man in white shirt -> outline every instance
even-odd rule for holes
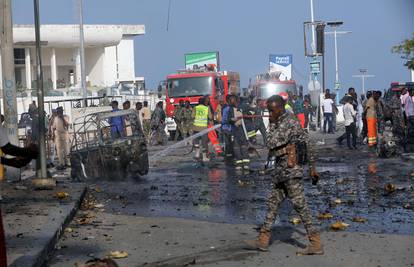
[[[334,103],[331,97],[329,92],[326,92],[325,97],[322,104],[323,104],[322,108],[323,108],[324,117],[324,121],[323,130],[325,134],[326,132],[326,127],[328,124],[328,133],[333,133],[332,123],[333,121],[333,105]]]
[[[356,139],[357,139],[355,119],[356,113],[352,104],[353,100],[350,96],[343,108],[343,112],[345,120],[346,137],[347,141],[348,148],[351,150],[356,148]],[[352,136],[352,146],[351,143],[351,134]]]

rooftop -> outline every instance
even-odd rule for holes
[[[145,25],[84,25],[84,34],[85,46],[110,46],[117,45],[123,37],[132,37],[145,34]],[[75,47],[79,45],[79,24],[51,24],[49,25],[41,25],[40,32],[41,41],[43,46],[66,47]],[[15,46],[33,46],[35,41],[35,36],[34,25],[13,25],[13,35]]]

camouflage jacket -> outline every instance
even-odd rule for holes
[[[276,158],[274,168],[270,173],[272,174],[274,182],[281,182],[293,178],[298,178],[303,177],[303,166],[299,164],[292,168],[287,167],[287,160],[288,158],[286,148],[288,145],[295,144],[298,150],[302,150],[302,151],[298,151],[298,158],[300,153],[306,153],[309,164],[314,164],[315,158],[308,134],[304,129],[302,129],[298,121],[294,115],[286,113],[280,117],[276,123],[270,123],[267,135],[267,146],[269,149],[269,155],[274,155]],[[303,151],[304,148],[307,151]]]
[[[179,106],[175,106],[173,116],[176,122],[177,123],[181,122],[181,115],[183,107],[182,107],[178,105]]]
[[[192,118],[192,114],[193,110],[190,106],[190,108],[188,108],[185,107],[181,109],[180,115],[180,119],[183,124],[187,125],[191,125],[193,120]]]

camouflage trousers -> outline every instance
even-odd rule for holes
[[[272,190],[269,197],[268,202],[268,209],[266,217],[264,222],[261,228],[261,232],[270,232],[275,220],[280,205],[287,196],[291,201],[295,210],[299,215],[308,235],[317,232],[312,223],[312,219],[310,210],[306,202],[304,192],[303,186],[301,178],[293,178],[282,182],[272,184]]]
[[[151,129],[151,125],[150,120],[143,120],[143,131],[146,138],[148,140],[150,136]]]
[[[181,126],[181,131],[183,138],[186,138],[188,134],[189,135],[191,136],[193,134],[192,125],[191,123],[182,123]]]

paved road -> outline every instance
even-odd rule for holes
[[[220,160],[216,160],[206,166],[195,164],[190,155],[183,156],[189,148],[181,149],[153,164],[150,174],[142,179],[117,182],[95,181],[89,187],[94,200],[88,209],[81,211],[59,243],[58,249],[50,260],[50,266],[72,266],[76,262],[82,262],[92,257],[103,257],[113,250],[126,250],[129,254],[128,258],[119,260],[120,266],[135,266],[149,262],[156,266],[182,266],[186,261],[223,266],[270,266],[275,262],[282,265],[313,266],[400,266],[414,264],[414,254],[411,250],[414,244],[413,200],[414,192],[412,185],[412,162],[395,159],[378,160],[367,151],[359,152],[345,150],[334,145],[331,136],[326,145],[317,146],[319,161],[318,165],[322,178],[317,188],[305,180],[306,193],[314,216],[321,212],[330,212],[334,217],[329,220],[314,220],[324,232],[323,236],[328,252],[326,256],[303,259],[295,256],[294,250],[306,243],[301,225],[293,226],[289,220],[297,216],[291,209],[289,201],[284,203],[275,225],[275,241],[270,253],[260,255],[242,250],[240,246],[242,240],[256,235],[256,227],[263,219],[270,180],[256,171],[249,173],[235,173],[233,169]],[[329,225],[338,220],[351,224],[345,232],[330,232]],[[384,188],[389,182],[396,186],[396,192],[388,193]],[[253,170],[258,170],[263,162],[257,158],[253,164]],[[355,217],[366,219],[365,223],[352,222]],[[263,159],[265,150],[259,150]]]

